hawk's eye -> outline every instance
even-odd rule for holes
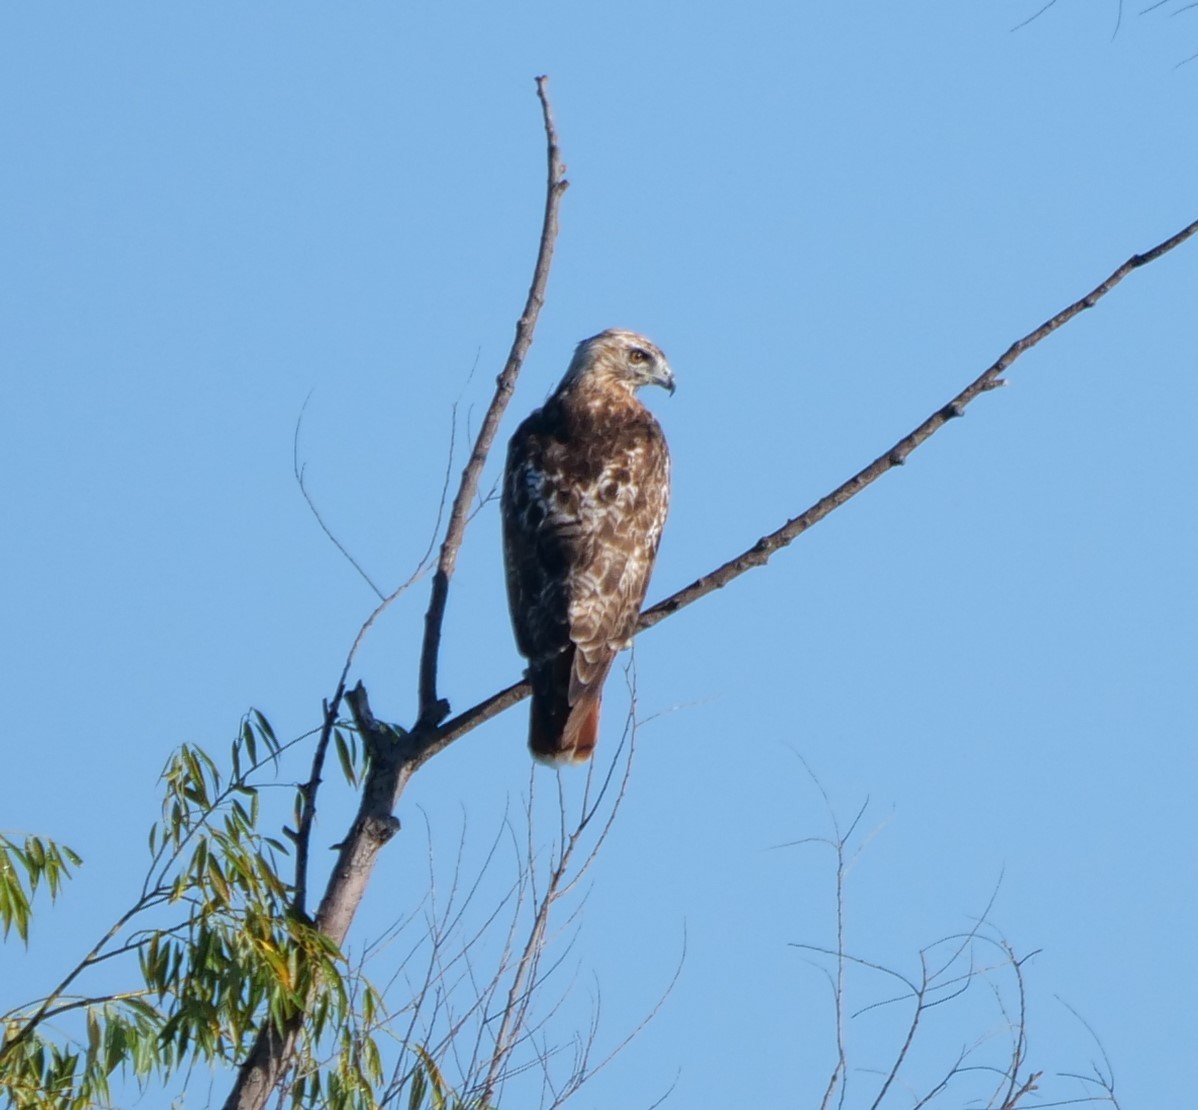
[[[629,361],[636,366],[650,360],[648,352],[639,348],[632,348],[629,353]]]

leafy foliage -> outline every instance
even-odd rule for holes
[[[293,1106],[361,1110],[376,1106],[384,1073],[375,1036],[383,1006],[374,988],[350,970],[336,946],[292,906],[293,884],[283,877],[290,845],[260,832],[260,788],[284,751],[264,715],[251,711],[230,748],[228,776],[203,748],[185,744],[170,757],[162,774],[162,814],[147,835],[150,860],[139,896],[48,996],[0,1015],[0,1093],[15,1110],[111,1106],[114,1075],[144,1090],[152,1079],[161,1083],[200,1064],[238,1064],[264,1019],[281,1029],[298,1012],[311,1014],[302,1029],[290,1098]],[[27,941],[33,895],[43,884],[54,899],[80,858],[70,849],[31,835],[21,845],[0,837],[0,918],[4,931]],[[103,962],[123,957],[138,981],[133,991],[92,996],[79,992],[78,982]],[[413,1106],[457,1107],[435,1070],[422,1068],[412,1081]],[[359,759],[357,740],[338,731],[337,748],[346,777],[354,780]]]
[[[70,867],[80,865],[83,861],[71,848],[33,836],[26,837],[22,847],[0,834],[0,923],[5,940],[14,926],[21,940],[27,941],[32,899],[40,885],[46,885],[52,899],[56,898],[65,879],[70,877]]]

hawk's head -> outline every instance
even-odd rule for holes
[[[675,387],[674,374],[663,352],[652,342],[642,335],[622,329],[608,329],[579,343],[562,385],[574,384],[585,378],[619,386],[630,392],[647,385],[660,385],[673,394]]]

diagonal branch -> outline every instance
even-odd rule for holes
[[[330,528],[316,504],[306,484],[306,464],[299,461],[299,449],[300,437],[304,416],[312,395],[311,390],[304,401],[297,418],[293,436],[293,474],[302,495],[317,523],[326,536],[357,572],[381,601],[385,595],[362,566]]]
[[[749,570],[765,564],[773,553],[787,545],[891,469],[904,463],[909,455],[951,419],[963,415],[965,407],[982,394],[1004,384],[1002,376],[1016,359],[1085,310],[1092,307],[1116,285],[1135,270],[1157,259],[1198,232],[1198,219],[1146,253],[1134,255],[1090,292],[1011,345],[1002,356],[969,385],[886,452],[804,512],[760,540],[749,549],[643,613],[638,629],[643,631]]]
[[[532,282],[507,361],[497,380],[497,387],[481,426],[455,498],[435,574],[426,618],[419,677],[419,721],[427,725],[436,725],[448,714],[449,705],[437,698],[437,669],[441,634],[449,587],[483,469],[501,419],[512,395],[517,377],[532,341],[539,312],[543,304],[558,228],[558,214],[561,198],[567,187],[552,113],[546,90],[547,76],[537,77],[537,92],[542,108],[547,141],[548,179],[543,228]]]
[[[1198,219],[1145,253],[1133,255],[1090,292],[1011,345],[1000,358],[957,395],[879,457],[799,515],[790,520],[740,554],[643,612],[637,632],[642,632],[757,566],[763,566],[773,555],[896,466],[902,465],[910,454],[950,420],[963,414],[965,407],[982,394],[1004,384],[1002,377],[1016,359],[1088,308],[1092,307],[1134,270],[1151,263],[1198,233]],[[519,681],[494,694],[440,726],[430,736],[418,760],[423,763],[459,737],[530,695],[527,681]]]

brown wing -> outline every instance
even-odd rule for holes
[[[579,488],[579,513],[582,537],[570,573],[568,618],[570,638],[577,648],[571,677],[570,701],[579,699],[590,685],[602,682],[615,655],[630,643],[648,586],[668,508],[669,462],[664,440],[655,421],[647,417],[622,427],[608,448],[594,478]]]

